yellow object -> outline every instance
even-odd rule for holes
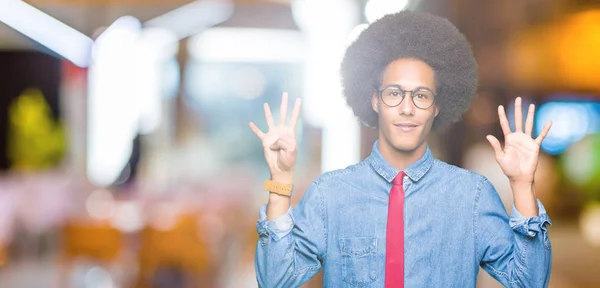
[[[281,195],[286,196],[291,196],[291,193],[293,188],[293,184],[284,184],[273,181],[269,179],[265,181],[264,185],[264,189],[271,192]]]
[[[9,109],[9,119],[8,156],[12,164],[12,168],[21,171],[29,171],[42,169],[54,166],[62,160],[65,150],[65,134],[62,125],[54,121],[52,117],[50,108],[46,102],[42,93],[39,89],[30,88],[23,91],[23,93],[12,102]]]
[[[117,263],[125,245],[125,242],[120,231],[112,227],[108,221],[83,221],[69,220],[61,229],[62,247],[58,274],[59,285],[56,287],[68,287],[70,275],[77,259],[89,259],[102,266],[108,267],[112,264]]]
[[[175,225],[166,230],[158,229],[150,225],[146,226],[141,232],[140,237],[140,247],[138,258],[140,271],[139,271],[137,287],[148,287],[150,279],[157,268],[162,267],[176,267],[193,275],[202,274],[210,269],[213,261],[209,245],[201,236],[208,233],[204,227],[197,222],[197,215],[191,214],[183,214],[178,216]]]
[[[596,92],[600,91],[600,82],[597,77],[600,73],[600,23],[600,9],[585,11],[567,16],[562,19],[539,26],[534,26],[512,36],[508,43],[507,50],[507,69],[510,82],[517,87],[524,89],[592,91]]]
[[[7,254],[6,247],[4,245],[0,244],[0,267],[4,267],[7,262]]]
[[[96,222],[84,223],[79,223],[69,222],[62,228],[63,248],[63,256],[70,260],[80,257],[85,257],[100,261],[104,261],[109,262],[114,260],[123,247],[124,243],[122,236],[119,230],[110,226],[109,223]]]

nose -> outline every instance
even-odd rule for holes
[[[400,115],[404,115],[411,116],[415,114],[415,110],[417,109],[414,104],[412,100],[412,96],[410,91],[405,91],[404,94],[404,98],[398,107],[397,106]]]

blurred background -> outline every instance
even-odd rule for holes
[[[345,167],[368,157],[377,132],[360,126],[341,97],[338,66],[345,48],[373,21],[386,14],[405,9],[431,12],[448,18],[470,39],[479,65],[480,89],[471,109],[448,132],[432,134],[428,142],[436,158],[483,174],[492,181],[508,210],[512,204],[511,190],[484,135],[502,136],[495,107],[504,104],[512,121],[514,97],[536,104],[535,134],[548,119],[555,122],[543,145],[536,177],[536,191],[554,222],[549,231],[554,254],[550,287],[600,287],[600,2],[589,0],[237,0],[28,0],[0,0],[0,287],[256,287],[253,258],[257,237],[255,229],[258,208],[268,200],[262,184],[269,176],[260,142],[247,126],[251,120],[266,131],[262,103],[270,103],[276,118],[282,92],[304,99],[298,130],[299,155],[293,203],[298,201],[311,181],[324,172]],[[502,287],[484,272],[479,275],[478,287]],[[304,287],[322,287],[320,274]]]

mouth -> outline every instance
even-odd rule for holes
[[[418,128],[418,125],[413,123],[398,123],[393,125],[398,128],[400,131],[405,132],[410,132],[416,129],[417,126]]]

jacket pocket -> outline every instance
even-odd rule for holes
[[[345,282],[356,287],[362,287],[371,284],[377,280],[377,263],[376,259],[378,242],[376,237],[359,237],[357,238],[343,238],[339,240],[339,244],[342,258],[342,277]]]

